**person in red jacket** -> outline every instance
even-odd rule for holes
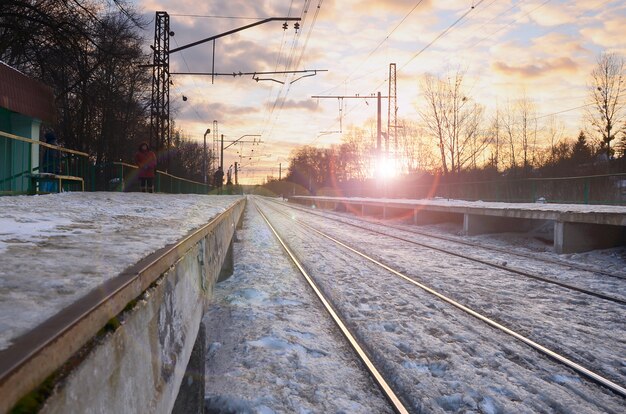
[[[139,147],[138,151],[135,155],[135,162],[139,169],[138,176],[140,179],[141,192],[154,192],[154,181],[157,162],[156,154],[150,150],[148,145],[146,142],[142,142]]]

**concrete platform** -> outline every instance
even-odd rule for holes
[[[430,224],[451,221],[463,223],[464,233],[468,235],[503,232],[524,232],[540,222],[551,221],[554,226],[554,248],[557,253],[572,253],[617,246],[626,244],[626,206],[520,203],[476,202],[438,199],[428,200],[384,199],[303,196],[294,196],[289,198],[290,202],[326,209],[351,212],[357,215],[376,216],[385,219],[411,220],[416,225]]]
[[[30,246],[23,240],[27,232],[23,229],[0,234],[0,259],[11,254],[13,267],[3,268],[2,283],[10,282],[22,290],[21,299],[9,303],[11,296],[0,296],[0,306],[26,314],[24,295],[31,294],[27,284],[21,283],[16,269],[32,267],[29,277],[42,285],[50,276],[50,269],[64,267],[69,273],[56,275],[58,286],[67,282],[68,288],[77,283],[71,279],[72,271],[79,274],[89,269],[97,275],[87,293],[75,292],[68,302],[56,301],[55,306],[42,308],[44,319],[31,318],[15,325],[20,333],[7,338],[0,354],[0,413],[8,412],[18,400],[28,394],[31,401],[47,397],[40,409],[45,413],[90,412],[170,413],[176,404],[178,412],[195,412],[188,404],[203,403],[203,398],[194,394],[199,387],[189,387],[191,378],[204,371],[203,366],[188,370],[190,360],[204,362],[194,349],[202,318],[222,269],[232,267],[232,243],[235,230],[245,207],[245,199],[238,197],[178,196],[142,194],[86,194],[1,198],[0,204],[4,203],[0,220],[22,224],[30,211],[44,204],[60,208],[47,216],[49,226],[30,233]],[[27,247],[36,249],[40,257],[29,264]],[[119,259],[114,263],[99,258],[107,251]],[[176,403],[181,390],[191,393]],[[118,205],[115,211],[105,208],[111,201]],[[87,232],[75,231],[86,224],[92,225]],[[41,257],[50,260],[47,267],[41,265]],[[142,235],[155,233],[149,243]],[[123,230],[118,226],[120,217],[124,220]],[[32,292],[33,300],[41,300],[36,292]],[[98,218],[103,222],[97,222],[95,215],[106,212]],[[135,253],[144,257],[137,261]],[[110,273],[121,266],[123,270]]]

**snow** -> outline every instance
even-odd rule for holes
[[[500,233],[463,236],[462,224],[454,223],[445,223],[415,226],[396,220],[382,220],[371,217],[355,217],[348,213],[338,213],[318,209],[315,213],[374,230],[386,232],[427,245],[450,251],[454,245],[454,252],[490,262],[495,264],[525,271],[587,289],[605,292],[617,293],[626,300],[625,284],[623,278],[626,278],[626,246],[580,253],[562,254],[555,254],[551,241],[553,224],[544,222],[524,233]],[[596,277],[596,273],[609,272],[622,277]],[[453,243],[456,241],[465,243],[470,242],[486,248]],[[292,208],[304,208],[291,204]],[[533,262],[535,257],[539,262]],[[439,238],[428,237],[432,235]],[[549,263],[540,262],[547,260]]]
[[[626,214],[626,206],[614,205],[567,204],[547,203],[516,203],[498,202],[470,201],[438,198],[430,199],[412,199],[345,197],[305,196],[300,198],[309,199],[332,200],[342,201],[361,202],[374,202],[423,206],[442,207],[456,207],[486,209],[511,210],[526,210],[557,213],[595,213]]]
[[[236,201],[239,196],[174,195],[137,193],[63,193],[41,196],[0,197],[0,321],[0,350],[7,348],[13,339],[39,324],[101,284],[156,250],[179,240],[194,229],[205,224]]]
[[[283,412],[387,413],[392,411],[369,376],[357,362],[355,354],[348,346],[310,288],[285,255],[281,247],[254,207],[249,205],[245,214],[244,229],[238,232],[239,242],[235,243],[235,271],[232,277],[216,286],[214,293],[214,301],[204,318],[207,334],[206,395],[208,412],[274,413]]]
[[[624,400],[508,336],[483,324],[370,263],[365,263],[353,254],[306,229],[294,224],[293,217],[350,244],[416,279],[493,318],[507,326],[607,377],[623,386],[626,382],[623,357],[626,353],[626,325],[623,306],[522,277],[406,243],[281,206],[261,202],[263,209],[370,354],[394,388],[415,412],[468,411],[497,412],[624,412]],[[551,275],[570,273],[571,280],[608,277],[569,270],[567,266],[541,265],[531,259],[509,258],[517,266],[540,267]],[[626,296],[626,287],[621,278],[608,293]],[[484,257],[491,254],[474,247],[473,255]],[[289,212],[289,218],[278,214],[273,208]],[[503,252],[492,258],[501,260]],[[473,250],[468,245],[463,253]]]

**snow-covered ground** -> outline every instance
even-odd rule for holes
[[[214,412],[260,413],[383,413],[391,411],[376,386],[362,368],[306,282],[284,254],[282,248],[254,207],[249,205],[245,214],[244,229],[238,233],[239,242],[235,244],[235,272],[231,278],[218,284],[214,291],[214,302],[204,318],[207,329],[208,350],[206,368],[206,386],[207,406]]]
[[[626,246],[580,253],[562,254],[555,254],[553,244],[547,244],[545,240],[552,237],[552,223],[547,221],[525,233],[506,233],[484,234],[473,236],[462,236],[462,225],[455,223],[445,223],[417,226],[396,220],[383,220],[370,217],[356,217],[349,213],[339,213],[327,210],[314,209],[291,204],[290,208],[351,224],[415,241],[415,242],[482,260],[498,265],[527,272],[552,279],[585,289],[601,292],[626,300]],[[600,272],[610,272],[621,277],[610,277]]]
[[[235,196],[175,195],[135,193],[65,193],[40,196],[0,197],[0,350],[6,349],[14,338],[39,324],[102,283],[156,250],[179,240],[193,230],[205,224],[241,197]]]
[[[414,412],[470,411],[493,412],[624,412],[624,399],[586,380],[567,368],[539,354],[505,334],[494,330],[391,274],[358,258],[272,210],[271,205],[263,204],[272,221],[337,308]],[[418,247],[318,218],[311,218],[291,210],[290,215],[305,219],[317,228],[355,245],[449,295],[463,297],[466,304],[488,314],[557,351],[568,353],[577,360],[624,385],[626,356],[624,308],[611,303],[569,292],[555,286],[508,275],[500,270],[490,270],[471,262],[467,263]]]
[[[545,203],[514,203],[498,202],[470,201],[440,198],[428,199],[403,199],[348,197],[336,197],[308,196],[305,198],[314,199],[327,199],[346,200],[356,202],[361,202],[372,201],[386,203],[429,206],[450,207],[459,207],[489,209],[498,209],[511,210],[520,209],[536,211],[563,213],[597,213],[626,214],[626,206],[612,205],[569,204]]]

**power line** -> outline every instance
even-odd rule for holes
[[[360,69],[362,65],[366,63],[369,59],[391,36],[406,20],[417,8],[424,0],[419,0],[412,8],[390,32],[386,36],[367,56],[341,83],[341,84],[329,89],[325,90],[320,94],[324,94],[334,90],[342,84],[347,82],[355,72],[356,72]],[[364,76],[370,76],[368,74]]]
[[[528,16],[551,1],[552,0],[546,0],[540,4],[536,7],[515,19],[511,21],[507,24],[501,27],[494,32],[489,35],[484,37],[474,44],[468,47],[463,49],[465,50],[472,49],[485,40],[489,39],[502,30],[510,26],[518,21],[522,18]],[[517,3],[509,9],[507,11],[518,5],[520,3]]]
[[[483,0],[479,0],[475,5],[471,6],[471,8],[463,14],[448,27],[443,31],[429,43],[420,50],[415,54],[397,70],[400,71],[404,68],[411,62],[419,56],[437,41],[443,37],[448,33],[460,22],[472,12],[481,4],[485,1]]]
[[[274,128],[279,118],[291,88],[291,83],[290,83],[281,99],[282,92],[285,88],[284,87],[280,89],[269,115],[267,123],[272,122],[267,135],[271,136]],[[316,21],[322,6],[323,0],[319,0],[313,20],[313,21],[309,27],[306,40],[296,64],[299,65],[306,50],[310,36],[315,26]],[[295,56],[297,42],[301,32],[295,35],[292,43],[292,47],[285,68],[289,70]],[[303,10],[301,14],[302,21],[302,25],[306,25],[308,14],[308,10],[310,6],[311,0],[306,0],[303,6]],[[278,108],[278,112],[273,122],[272,121],[272,117],[279,103],[280,101],[280,107]]]
[[[191,105],[192,108],[197,118],[200,122],[206,122],[206,120],[203,120],[197,111],[195,105]],[[191,71],[188,64],[182,51],[180,51],[180,55],[188,71],[191,72]],[[196,89],[199,89],[198,86],[193,78],[192,77],[192,81]],[[178,48],[180,46],[179,45],[175,37],[172,37]]]

